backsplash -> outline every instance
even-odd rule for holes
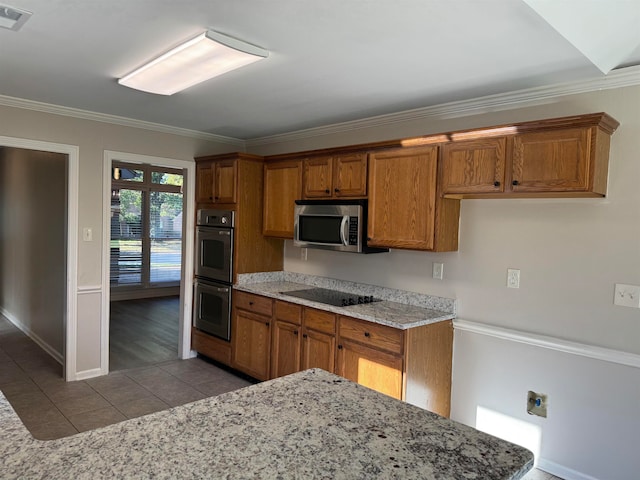
[[[244,284],[274,282],[289,282],[342,291],[349,293],[364,295],[372,295],[379,299],[445,312],[456,313],[456,299],[433,296],[407,291],[365,284],[293,272],[277,271],[275,272],[264,272],[245,274],[238,274],[237,279],[237,284]]]

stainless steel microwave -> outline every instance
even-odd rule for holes
[[[367,231],[367,200],[297,200],[295,208],[294,233],[294,247],[316,248],[357,253],[375,253],[388,251],[388,249],[368,247],[366,239]]]

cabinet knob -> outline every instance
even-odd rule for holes
[[[328,194],[330,193],[330,190],[329,189],[325,189],[325,193]]]
[[[211,200],[214,198],[211,196],[208,197],[210,201]]]
[[[367,237],[367,240],[370,241],[373,239],[371,237]]]
[[[270,322],[265,322],[265,324],[266,326],[270,326]]]
[[[512,185],[516,186],[519,185],[519,181],[517,180],[513,180],[512,183]]]
[[[303,334],[302,336],[303,338],[307,338],[309,336],[307,334]]]
[[[294,335],[298,335],[298,330],[295,330],[293,331]]]
[[[370,337],[370,333],[368,332],[364,332],[364,336],[366,337]]]
[[[254,303],[253,301],[249,301],[249,305],[251,306],[255,304]]]
[[[500,186],[500,182],[499,181],[495,181],[493,185],[495,186],[493,187],[498,187]]]
[[[337,347],[340,351],[341,349],[342,351],[343,347],[342,345],[338,345]]]
[[[218,200],[219,198],[219,196],[215,196],[215,200]]]
[[[334,190],[337,194],[338,192],[339,194],[340,190],[339,188],[335,188]]]

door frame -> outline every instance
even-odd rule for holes
[[[190,330],[192,319],[193,279],[194,238],[195,220],[195,202],[191,200],[191,189],[195,184],[195,163],[183,160],[129,153],[109,150],[105,150],[103,166],[103,226],[102,285],[101,342],[100,370],[103,375],[109,374],[109,345],[110,285],[111,189],[111,171],[113,161],[119,161],[128,163],[149,164],[155,166],[177,168],[186,170],[183,182],[183,213],[182,258],[180,292],[180,311],[178,357],[182,359],[190,358],[192,355]]]
[[[78,289],[77,285],[78,271],[78,201],[79,179],[79,146],[12,137],[0,136],[0,146],[59,153],[67,155],[66,236],[66,308],[64,322],[64,352],[63,367],[64,377],[66,381],[76,380],[77,376],[76,368],[77,364],[77,303]]]

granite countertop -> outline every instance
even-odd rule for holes
[[[408,329],[455,318],[455,300],[410,292],[326,278],[287,272],[268,272],[256,274],[238,275],[238,283],[234,285],[235,289],[307,306],[402,329]],[[378,302],[344,307],[329,305],[287,295],[283,292],[313,288],[318,287],[364,295],[372,295],[383,300]]]
[[[0,393],[0,450],[3,479],[62,478],[155,478],[159,479],[192,478],[368,479],[373,478],[426,479],[519,479],[533,466],[533,455],[530,451],[408,404],[391,398],[319,369],[313,369],[142,417],[57,440],[39,441],[31,436],[4,397]]]

